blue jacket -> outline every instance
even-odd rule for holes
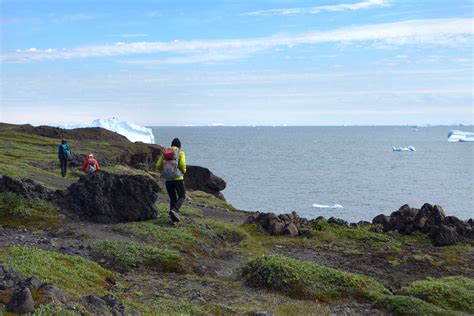
[[[66,149],[63,149],[63,144],[59,144],[58,147],[58,156],[59,160],[63,160],[67,159],[67,154],[66,156],[65,150],[67,150],[71,152],[72,155],[72,151],[69,145],[70,144],[64,144],[66,147]]]

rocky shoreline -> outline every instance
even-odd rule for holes
[[[337,218],[304,219],[295,212],[287,214],[259,213],[236,210],[224,200],[221,193],[226,183],[204,167],[193,167],[187,182],[189,196],[181,212],[182,222],[172,227],[167,220],[167,194],[162,191],[163,185],[152,168],[161,147],[129,142],[101,130],[98,135],[107,139],[99,146],[96,130],[70,131],[68,135],[80,153],[95,145],[103,158],[104,170],[87,177],[75,172],[81,162],[75,162],[69,178],[61,179],[52,167],[54,155],[29,155],[29,151],[39,152],[54,145],[63,134],[61,130],[45,127],[0,125],[0,136],[5,144],[0,155],[0,262],[0,313],[31,313],[39,315],[153,315],[157,314],[226,315],[328,315],[392,315],[429,314],[450,315],[474,313],[474,231],[472,218],[465,221],[446,214],[441,206],[426,203],[419,209],[406,205],[388,215],[378,215],[370,222],[349,223]],[[21,163],[22,156],[29,156],[26,164]]]

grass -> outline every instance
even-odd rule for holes
[[[35,199],[30,199],[11,193],[0,193],[0,220],[3,226],[18,227],[30,226],[41,227],[50,227],[59,224],[58,210],[47,203],[47,202]]]
[[[180,249],[192,247],[197,242],[197,238],[193,234],[195,230],[194,228],[181,226],[175,227],[169,227],[163,226],[163,221],[158,219],[159,220],[153,220],[121,224],[118,226],[125,229],[129,232],[138,236],[151,238],[161,244]]]
[[[446,316],[449,315],[456,315],[456,313],[449,311],[445,310],[434,305],[417,298],[397,295],[389,295],[381,297],[377,300],[374,306],[378,308],[383,309],[387,311],[392,315],[408,316],[431,315],[435,316],[440,315]]]
[[[251,258],[240,266],[237,271],[238,275],[250,286],[262,287],[267,288],[285,293],[293,297],[301,298],[318,299],[324,301],[331,301],[335,299],[345,299],[349,298],[366,301],[373,301],[383,295],[391,293],[378,282],[368,277],[357,274],[344,272],[324,266],[294,259],[279,255],[273,255],[271,256],[261,256]]]
[[[472,279],[461,276],[453,276],[436,279],[434,278],[430,278],[413,282],[399,290],[397,293],[418,298],[444,309],[459,311],[470,313],[474,313],[474,280]]]
[[[6,268],[11,268],[26,276],[35,276],[44,282],[51,282],[69,294],[79,296],[93,293],[95,295],[104,295],[109,287],[114,277],[113,273],[103,268],[96,263],[78,256],[67,255],[56,252],[48,251],[37,248],[16,246],[12,247],[0,248],[0,259]]]
[[[190,217],[202,217],[203,215],[202,211],[198,208],[190,206],[184,205],[180,208],[179,213],[181,216]],[[161,217],[168,219],[169,215],[169,203],[158,203],[157,208],[159,212],[158,216]]]
[[[220,221],[212,220],[205,220],[200,222],[200,223],[208,226],[222,239],[230,242],[239,243],[244,240],[250,238],[249,234],[244,230],[236,225],[228,224]]]
[[[149,245],[132,242],[104,240],[93,243],[93,250],[96,256],[100,256],[112,261],[115,267],[122,272],[126,272],[136,267],[144,267],[148,269],[152,269],[167,272],[184,272],[188,270],[184,267],[183,257],[175,251],[160,249]]]
[[[187,192],[188,196],[192,199],[192,203],[193,205],[210,207],[211,208],[218,208],[231,210],[235,210],[235,208],[231,205],[226,202],[226,201],[219,199],[212,195],[202,191],[189,191],[191,192]]]
[[[156,299],[155,301],[144,304],[135,302],[128,300],[124,300],[124,304],[129,308],[138,311],[143,315],[149,316],[154,315],[207,315],[205,308],[201,305],[199,303],[182,299],[183,300],[161,299]]]

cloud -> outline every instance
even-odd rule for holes
[[[326,5],[322,6],[317,6],[302,8],[290,8],[276,9],[253,11],[244,13],[243,15],[254,16],[265,16],[282,15],[311,14],[315,14],[326,11],[333,12],[337,11],[356,10],[367,9],[373,7],[386,6],[390,5],[388,0],[366,0],[360,2],[349,4]]]
[[[472,42],[474,31],[472,27],[474,19],[470,18],[455,18],[451,19],[433,19],[415,20],[341,28],[332,30],[285,35],[279,34],[266,37],[239,39],[201,40],[193,40],[162,42],[136,42],[126,43],[122,42],[106,45],[85,46],[67,49],[44,49],[32,48],[1,53],[0,60],[4,62],[27,62],[47,60],[60,60],[99,57],[169,53],[190,55],[200,62],[196,56],[207,56],[212,53],[218,60],[222,60],[224,55],[242,58],[261,51],[277,48],[291,48],[295,46],[308,44],[331,43],[373,42],[381,47],[385,45],[439,45],[454,46],[468,44]],[[200,57],[207,62],[212,61],[208,58]]]
[[[57,18],[52,19],[51,21],[55,23],[62,23],[67,22],[65,23],[71,22],[75,22],[87,20],[92,20],[97,18],[95,15],[79,13],[75,14],[73,14],[64,16]]]
[[[124,38],[142,38],[150,36],[148,35],[150,34],[138,33],[124,33],[126,34],[122,34],[120,35]]]

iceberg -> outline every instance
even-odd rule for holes
[[[448,142],[473,142],[474,140],[474,133],[470,132],[461,131],[457,130],[450,130],[448,133]]]
[[[312,207],[316,208],[333,209],[342,209],[343,207],[343,206],[339,204],[335,204],[331,206],[329,205],[323,205],[317,204],[313,204]]]
[[[413,146],[405,147],[396,147],[392,146],[392,151],[395,152],[415,152],[416,150]]]
[[[57,127],[68,129],[83,128],[94,127],[98,127],[106,129],[117,133],[124,136],[128,139],[133,142],[141,142],[154,144],[155,141],[152,129],[142,126],[132,122],[126,121],[121,121],[117,118],[114,117],[109,119],[97,119],[89,123],[70,124],[66,124],[60,125]]]

